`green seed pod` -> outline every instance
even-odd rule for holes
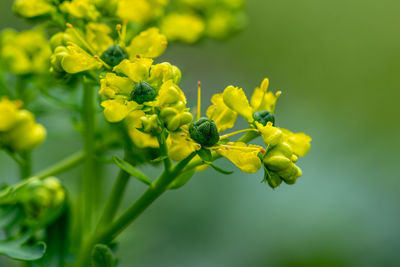
[[[119,45],[112,45],[102,54],[101,59],[109,65],[113,67],[117,65],[123,60],[128,58],[128,55],[124,48]]]
[[[269,111],[266,110],[264,111],[255,112],[253,115],[253,118],[258,122],[262,124],[264,126],[266,126],[268,122],[272,122],[273,126],[275,123],[275,118],[273,114]]]
[[[217,128],[215,122],[212,120],[204,117],[190,124],[189,129],[190,137],[195,141],[201,145],[204,146],[209,147],[214,145],[218,142],[220,137],[219,136]]]
[[[145,102],[152,101],[156,98],[157,94],[157,92],[151,85],[146,82],[142,81],[135,84],[134,89],[131,94],[131,99],[139,104],[143,104]]]

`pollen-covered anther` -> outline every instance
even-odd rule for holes
[[[263,155],[264,154],[266,153],[266,150],[263,148],[261,148],[260,151]]]

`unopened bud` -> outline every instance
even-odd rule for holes
[[[134,89],[131,94],[131,99],[139,104],[143,104],[145,102],[154,101],[157,95],[157,92],[149,83],[142,81],[135,84]]]
[[[203,117],[196,121],[190,124],[189,129],[190,137],[195,141],[201,145],[207,147],[215,145],[219,140],[219,136],[217,128],[215,123],[213,120],[206,118]]]

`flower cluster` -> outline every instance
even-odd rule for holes
[[[6,69],[11,72],[18,75],[35,74],[39,74],[48,72],[49,64],[48,59],[51,54],[50,47],[44,32],[38,29],[32,30],[27,30],[19,33],[11,29],[3,31],[0,37],[0,57],[3,64]]]
[[[37,124],[33,114],[25,109],[21,109],[22,105],[22,101],[11,101],[6,98],[2,98],[0,101],[0,146],[14,152],[26,151],[33,149],[42,143],[46,136],[46,130],[41,124]]]
[[[229,86],[220,94],[215,94],[212,99],[213,105],[207,110],[207,114],[211,120],[214,120],[220,133],[221,132],[233,126],[239,114],[249,123],[249,128],[258,131],[262,138],[266,147],[262,156],[247,153],[247,157],[243,152],[230,160],[235,163],[244,158],[248,160],[252,159],[252,163],[251,168],[244,170],[246,172],[253,172],[258,171],[261,167],[261,159],[264,165],[265,175],[265,180],[274,188],[278,186],[283,181],[289,184],[295,183],[296,179],[302,175],[300,168],[295,165],[299,157],[305,156],[309,152],[311,138],[303,133],[293,133],[286,129],[275,127],[275,118],[274,114],[275,110],[276,102],[281,93],[280,90],[275,94],[267,90],[269,83],[269,79],[264,79],[260,87],[256,88],[249,102],[243,90],[237,87]],[[224,156],[230,153],[225,150],[232,150],[229,142],[224,149],[220,149],[216,151]]]

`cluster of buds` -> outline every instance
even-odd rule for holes
[[[66,199],[66,193],[64,188],[58,179],[54,177],[48,177],[43,180],[33,177],[14,186],[7,187],[0,192],[0,206],[3,207],[9,205],[19,205],[23,210],[23,216],[19,218],[22,224],[34,227],[42,227],[52,222],[60,213],[63,210]]]
[[[14,152],[18,152],[32,150],[43,142],[46,136],[46,129],[41,125],[36,123],[33,114],[25,109],[21,109],[22,105],[22,101],[11,101],[6,98],[2,98],[0,101],[0,146]]]

